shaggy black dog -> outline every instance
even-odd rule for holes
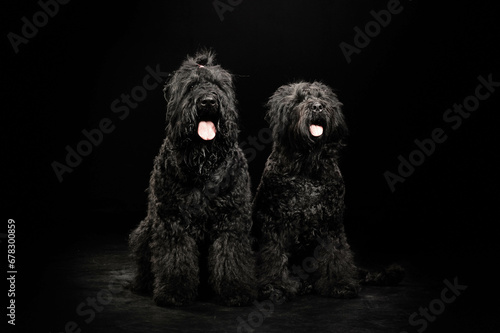
[[[343,145],[342,140],[347,133],[347,128],[341,109],[342,105],[333,91],[322,83],[301,82],[280,87],[269,100],[267,118],[273,133],[273,149],[268,159],[254,201],[254,232],[260,240],[258,263],[258,280],[262,298],[280,295],[289,298],[312,289],[320,295],[345,298],[357,296],[360,285],[360,271],[354,263],[353,256],[345,235],[343,222],[344,206],[344,183],[337,163],[339,151]],[[392,268],[382,274],[364,274],[366,282],[374,281],[383,284],[399,279],[399,269]]]
[[[133,256],[137,264],[137,272],[131,287],[136,291],[151,292],[157,305],[182,305],[191,303],[201,292],[205,296],[214,296],[218,302],[232,307],[249,303],[256,295],[254,283],[255,265],[249,237],[251,226],[251,197],[246,158],[237,143],[238,133],[234,88],[231,74],[215,63],[215,54],[206,50],[193,57],[188,57],[170,79],[164,90],[167,103],[167,114],[166,137],[156,158],[150,179],[148,215],[131,234],[129,242]],[[212,291],[205,295],[206,288]]]

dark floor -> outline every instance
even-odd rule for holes
[[[45,267],[40,286],[40,292],[30,304],[29,316],[19,316],[17,328],[22,327],[23,332],[65,332],[251,332],[252,325],[255,332],[450,332],[493,332],[495,324],[490,318],[491,306],[487,312],[482,310],[483,304],[474,304],[472,286],[450,304],[446,305],[443,313],[428,321],[419,315],[413,319],[419,322],[410,327],[409,320],[411,314],[429,306],[430,302],[440,297],[444,277],[453,280],[453,276],[443,277],[439,280],[426,278],[414,273],[410,263],[405,264],[409,271],[401,285],[394,287],[365,287],[358,298],[349,300],[331,299],[311,295],[300,297],[292,302],[275,306],[270,317],[261,316],[256,306],[237,308],[222,307],[208,302],[199,302],[185,308],[164,308],[156,306],[150,297],[134,294],[123,287],[131,278],[133,265],[128,255],[125,235],[109,236],[87,236],[72,245],[66,253],[58,255]]]

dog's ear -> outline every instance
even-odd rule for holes
[[[342,103],[339,102],[335,109],[335,121],[334,134],[336,139],[340,142],[346,137],[347,137],[349,131],[342,111]]]
[[[265,117],[265,119],[269,124],[269,126],[273,134],[274,141],[277,141],[284,131],[286,126],[288,126],[288,122],[286,121],[287,115],[287,111],[290,106],[290,102],[293,94],[292,89],[293,91],[292,85],[284,85],[277,89],[275,93],[271,96],[266,104],[267,110]]]
[[[265,105],[267,111],[264,118],[266,122],[270,125],[271,129],[273,128],[276,123],[278,117],[279,109],[283,97],[277,94],[277,90],[269,99]]]
[[[277,121],[281,118],[281,114],[283,110],[285,104],[285,100],[289,95],[288,86],[280,86],[269,99],[265,106],[266,106],[267,110],[265,117],[265,119],[271,126],[275,125]]]
[[[170,93],[169,90],[169,82],[172,78],[174,76],[175,72],[171,72],[173,73],[168,73],[167,78],[164,85],[163,90],[164,97],[167,102],[168,102]]]
[[[168,84],[165,84],[163,90],[164,99],[168,102],[169,96],[168,98],[169,94],[169,91]]]
[[[343,111],[343,104],[339,100],[337,95],[334,91],[327,87],[328,97],[333,101],[334,107],[334,121],[335,119],[334,128],[334,138],[340,142],[348,135],[348,129]]]

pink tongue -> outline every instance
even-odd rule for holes
[[[310,132],[313,136],[317,137],[321,135],[322,135],[323,131],[323,127],[318,125],[310,125]]]
[[[198,127],[198,135],[204,140],[211,140],[215,137],[216,133],[216,129],[214,124],[210,121],[200,121]]]

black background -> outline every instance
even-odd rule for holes
[[[279,86],[297,80],[320,80],[336,89],[342,102],[350,131],[348,145],[342,155],[341,166],[347,188],[347,210],[346,227],[349,239],[360,259],[381,261],[404,260],[416,266],[420,272],[446,277],[460,276],[486,296],[496,293],[493,276],[498,256],[496,252],[498,213],[498,89],[455,131],[443,119],[444,112],[474,93],[480,75],[500,82],[498,14],[490,1],[427,3],[420,1],[402,1],[403,11],[393,16],[391,22],[348,64],[339,46],[341,42],[353,43],[356,25],[362,29],[372,18],[369,11],[386,9],[387,1],[243,1],[220,20],[211,1],[173,1],[101,3],[75,0],[60,6],[58,13],[15,53],[7,37],[8,32],[21,33],[23,15],[30,19],[41,7],[34,1],[8,1],[1,3],[2,58],[0,75],[2,82],[3,224],[10,218],[16,219],[17,228],[18,269],[24,276],[20,281],[26,294],[36,295],[37,288],[44,288],[36,278],[51,259],[83,235],[127,233],[145,216],[147,186],[153,159],[163,141],[165,102],[159,86],[122,121],[110,109],[111,102],[141,83],[147,67],[159,67],[166,72],[175,70],[185,57],[201,47],[212,47],[218,54],[218,62],[236,75],[236,90],[241,118],[241,142],[265,128],[263,103]],[[67,144],[74,148],[83,139],[82,130],[95,128],[102,118],[110,118],[117,127],[70,173],[65,173],[60,184],[51,166],[52,161],[64,162]],[[434,128],[443,128],[448,137],[404,183],[398,183],[392,193],[383,175],[387,171],[397,173],[399,155],[406,157],[416,148],[414,141],[429,138]],[[249,164],[253,189],[257,186],[270,147],[269,143]]]

